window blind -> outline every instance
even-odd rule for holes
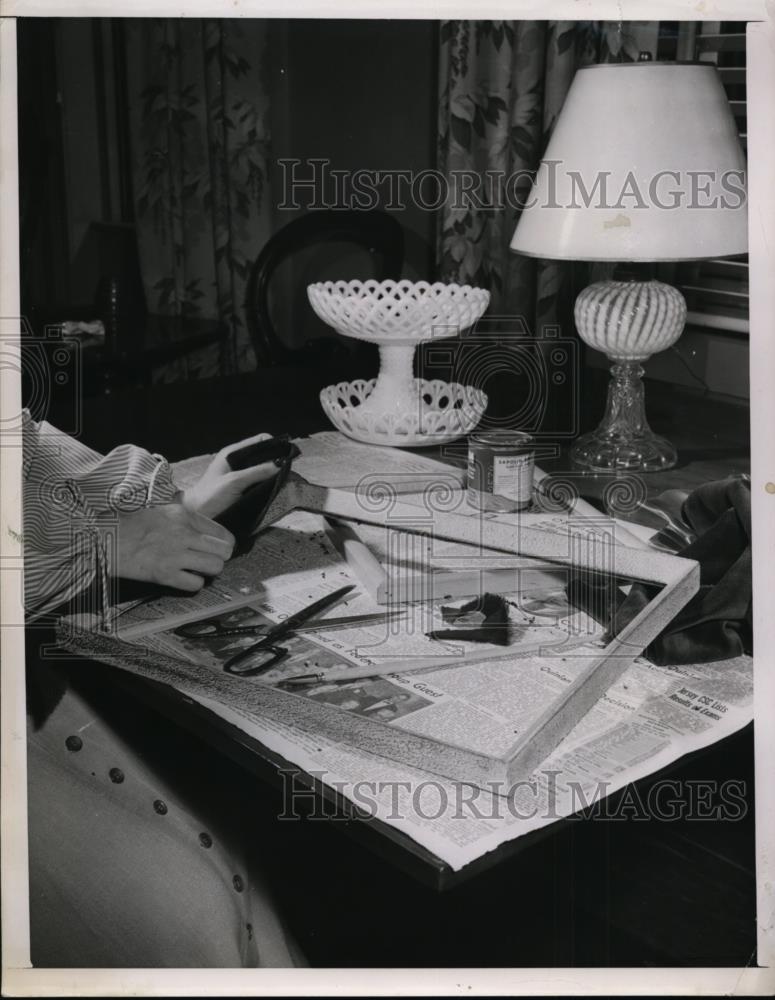
[[[675,284],[682,290],[687,302],[687,325],[747,337],[749,329],[748,257],[744,256],[681,264],[676,269]],[[676,57],[713,62],[717,67],[737,125],[742,147],[746,150],[747,130],[746,84],[746,38],[744,22],[702,22],[690,26],[692,30],[684,30],[684,36],[677,40]]]

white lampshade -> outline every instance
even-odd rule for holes
[[[575,76],[511,242],[512,250],[538,257],[595,261],[656,261],[697,259],[745,253],[747,249],[747,208],[745,192],[745,161],[728,101],[716,68],[710,64],[636,62],[598,65],[580,69]]]

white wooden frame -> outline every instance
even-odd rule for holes
[[[567,535],[448,512],[436,512],[432,528],[433,536],[512,553],[550,560],[560,565],[627,578],[660,586],[659,592],[629,624],[603,649],[502,757],[488,757],[465,748],[421,737],[335,709],[327,722],[305,698],[293,694],[298,714],[292,723],[306,729],[308,725],[325,735],[359,744],[362,748],[457,779],[474,783],[501,782],[509,785],[528,776],[551,752],[611,685],[696,593],[700,582],[697,562],[655,551],[627,547],[585,534],[580,522],[575,532],[571,520]],[[357,491],[334,490],[310,484],[294,473],[269,510],[264,524],[272,523],[294,509],[303,509],[384,526],[386,517],[373,509]],[[417,508],[396,498],[391,507],[391,517],[406,520],[404,530],[424,532],[410,525],[417,522]]]
[[[658,552],[630,547],[588,534],[589,519],[569,520],[567,534],[438,510],[430,523],[418,526],[418,508],[397,497],[390,504],[391,525],[408,531],[556,562],[559,567],[571,567],[660,586],[655,598],[597,655],[591,655],[579,674],[502,756],[489,756],[468,747],[417,734],[375,719],[369,719],[259,681],[212,671],[211,667],[182,661],[118,639],[113,635],[80,629],[68,618],[62,625],[61,639],[71,652],[95,658],[172,687],[188,697],[226,706],[255,720],[263,719],[358,748],[406,765],[493,790],[494,785],[506,794],[513,784],[528,777],[643,650],[675,616],[698,589],[699,567],[696,562]],[[357,491],[338,490],[312,485],[293,472],[267,511],[262,526],[268,526],[294,510],[305,510],[385,526],[387,517]]]

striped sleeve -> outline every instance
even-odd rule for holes
[[[102,611],[106,610],[108,561],[106,547],[114,536],[118,513],[171,502],[177,493],[168,463],[163,458],[131,445],[124,445],[103,456],[45,422],[37,423],[25,411],[23,427],[23,492],[25,604],[28,612],[40,614],[70,600],[95,584]]]

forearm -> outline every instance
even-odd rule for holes
[[[110,604],[109,579],[118,576],[193,593],[221,572],[234,547],[234,536],[210,518],[225,509],[251,485],[277,474],[270,462],[242,471],[229,470],[226,449],[217,455],[187,504],[173,502],[180,496],[165,458],[126,444],[103,456],[47,424],[37,424],[26,416],[24,445],[24,521],[27,609],[38,613],[58,606],[92,586],[91,607],[82,610],[105,613]]]
[[[169,466],[163,458],[130,445],[124,445],[103,456],[46,423],[38,424],[26,417],[24,427],[24,497],[25,607],[36,615],[54,608],[91,588],[103,607],[107,600],[107,576],[119,574],[120,568],[115,563],[119,522],[122,514],[170,502],[178,494]]]
[[[25,606],[28,617],[34,619],[67,605],[80,595],[92,595],[80,601],[85,610],[100,611],[101,591],[96,539],[72,539],[72,544],[56,552],[37,551],[25,545],[24,572]]]

